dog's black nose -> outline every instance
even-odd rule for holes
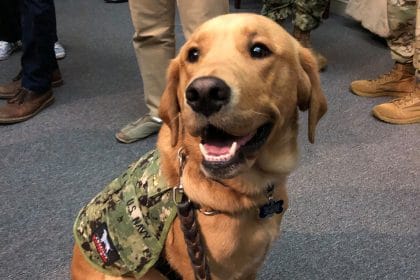
[[[228,103],[230,98],[231,92],[230,87],[222,80],[218,78],[210,76],[205,77],[201,77],[196,79],[187,87],[186,92],[186,96],[187,102],[195,112],[203,114],[207,117],[219,111],[224,105]]]

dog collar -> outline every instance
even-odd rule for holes
[[[180,181],[178,186],[173,189],[173,198],[176,205],[184,203],[191,203],[194,209],[198,210],[201,213],[206,216],[212,216],[220,214],[231,214],[222,212],[224,211],[217,210],[207,207],[203,207],[196,203],[191,202],[185,193],[184,188],[182,184],[182,176],[185,165],[186,164],[187,156],[183,148],[180,148],[178,152],[179,166],[179,171]],[[275,200],[273,196],[274,192],[275,184],[271,183],[266,186],[266,195],[268,202],[256,208],[258,209],[258,217],[261,219],[269,218],[276,214],[281,214],[283,211],[283,200]]]
[[[192,203],[185,192],[182,181],[182,177],[187,158],[187,156],[183,148],[180,148],[178,152],[179,166],[179,185],[173,188],[173,200],[177,208],[177,211],[185,241],[187,245],[187,249],[196,279],[210,280],[210,270],[207,259],[205,249],[203,245],[201,233],[197,223],[194,210],[197,209],[202,213],[207,216],[219,214],[224,212],[216,210],[199,207]],[[273,215],[282,213],[283,209],[283,200],[274,200],[273,196],[274,192],[274,184],[269,184],[266,189],[267,203],[259,207],[259,218],[264,219]]]
[[[273,216],[275,214],[280,214],[284,211],[283,206],[284,201],[282,200],[275,200],[273,196],[274,190],[274,186],[273,184],[269,184],[266,189],[266,194],[268,201],[268,202],[258,207],[258,206],[252,209],[252,210],[257,209],[258,211],[258,217],[261,219],[269,218]],[[223,214],[224,212],[219,210],[215,210],[211,208],[207,208],[194,203],[194,207],[201,213],[206,216],[212,216],[220,214]]]

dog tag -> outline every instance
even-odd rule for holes
[[[264,205],[259,208],[259,217],[262,219],[269,217],[270,217],[274,214],[278,214],[282,213],[283,209],[282,204],[283,206],[283,200],[273,201],[275,200],[271,200],[266,204]]]

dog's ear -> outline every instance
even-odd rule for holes
[[[179,119],[180,108],[177,96],[177,92],[179,81],[179,63],[176,58],[171,61],[167,71],[166,83],[166,87],[162,95],[160,102],[159,111],[159,115],[163,122],[168,125],[171,131],[171,145],[176,146],[178,140],[179,126]]]
[[[320,82],[317,62],[308,48],[299,47],[299,57],[300,63],[303,69],[299,75],[298,90],[298,106],[301,111],[309,110],[308,115],[308,137],[310,142],[314,144],[316,126],[318,122],[327,110],[327,102],[320,86]]]

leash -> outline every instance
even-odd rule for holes
[[[187,156],[182,148],[178,151],[179,167],[179,185],[173,189],[173,198],[177,208],[178,216],[180,220],[183,233],[191,263],[195,274],[195,279],[200,280],[211,280],[209,267],[202,241],[200,229],[195,215],[194,206],[185,193],[182,182],[182,175],[186,162]]]

